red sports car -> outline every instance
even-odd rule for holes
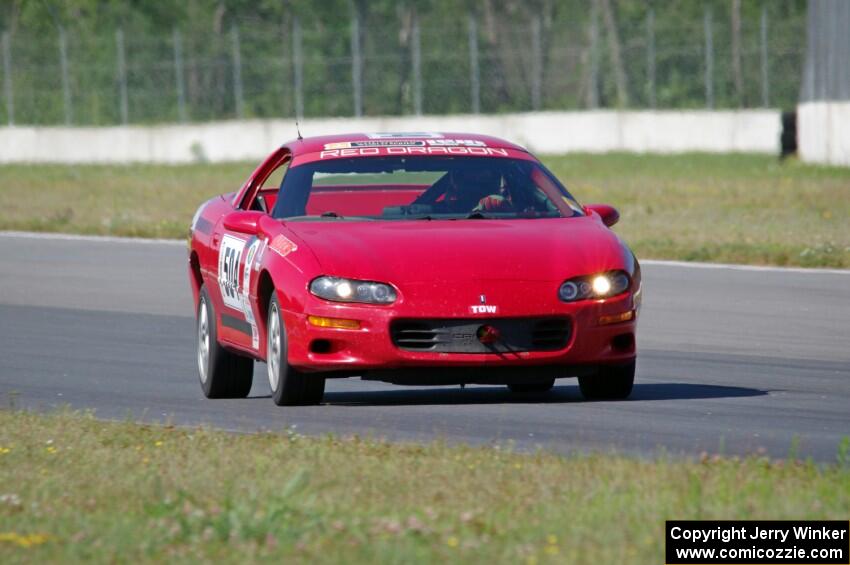
[[[276,150],[258,167],[238,191],[213,198],[201,206],[192,220],[189,275],[197,312],[197,361],[201,385],[207,398],[245,397],[252,387],[253,361],[265,361],[274,402],[279,405],[314,404],[322,400],[326,378],[353,377],[407,385],[504,384],[517,393],[546,392],[557,378],[577,376],[582,394],[589,399],[625,399],[632,390],[636,361],[635,332],[641,294],[640,265],[630,249],[608,228],[618,220],[617,210],[605,205],[581,206],[552,173],[524,148],[494,137],[458,133],[376,133],[295,139]]]

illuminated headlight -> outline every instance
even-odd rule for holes
[[[559,297],[562,301],[571,302],[580,300],[605,298],[618,295],[624,292],[629,288],[630,282],[629,276],[624,271],[612,271],[606,273],[574,278],[563,283],[559,289]]]
[[[352,302],[378,304],[390,304],[396,300],[397,294],[394,288],[387,284],[369,281],[362,281],[326,276],[321,276],[311,282],[309,288],[311,293],[323,299],[341,302]]]

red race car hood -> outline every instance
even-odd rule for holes
[[[422,220],[355,222],[351,221],[289,222],[285,226],[312,249],[326,275],[403,284],[469,281],[478,280],[561,281],[570,277],[623,267],[630,262],[625,248],[616,236],[595,217],[577,217],[561,219],[507,220]]]

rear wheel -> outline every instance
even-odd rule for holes
[[[206,288],[202,286],[200,292],[197,316],[197,362],[201,386],[206,398],[246,398],[250,392],[253,378],[253,360],[233,353],[221,347],[217,340],[216,321],[215,311]]]
[[[286,331],[277,297],[273,295],[270,301],[267,320],[267,366],[269,382],[272,392],[272,398],[276,405],[310,405],[320,403],[324,393],[325,379],[322,375],[299,372],[288,364],[287,355],[287,340]]]
[[[507,384],[509,390],[513,393],[542,393],[547,392],[553,388],[555,379],[551,379],[543,382],[519,383]]]
[[[602,366],[596,374],[588,375],[579,377],[579,386],[583,396],[589,400],[609,400],[626,399],[630,394],[633,388],[636,362],[633,361],[625,365],[615,366]]]

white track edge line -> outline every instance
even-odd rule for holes
[[[641,259],[640,264],[647,265],[707,269],[721,269],[760,272],[777,272],[807,274],[827,274],[850,275],[850,269],[807,268],[717,263],[695,262],[668,260]],[[108,243],[175,245],[186,246],[186,240],[178,239],[162,239],[70,234],[46,232],[4,231],[0,230],[0,237],[68,241],[80,241]]]
[[[790,267],[736,264],[720,263],[694,262],[666,260],[640,259],[640,265],[646,265],[693,268],[700,269],[720,269],[755,272],[774,272],[808,274],[823,274],[850,275],[850,269],[805,268],[799,267]]]
[[[10,231],[0,231],[0,237],[31,239],[56,240],[61,241],[78,241],[102,243],[130,243],[165,245],[176,245],[187,246],[187,240],[175,239],[166,239],[144,238],[109,236],[69,234],[64,233],[42,232]]]

